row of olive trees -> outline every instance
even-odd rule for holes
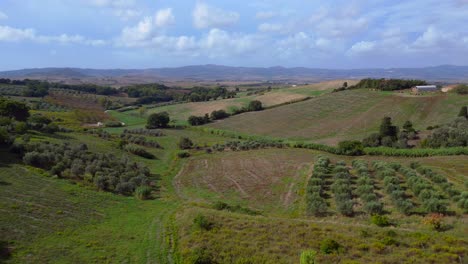
[[[352,187],[351,176],[345,162],[341,161],[342,162],[337,162],[333,169],[334,177],[333,175],[334,181],[332,185],[331,184],[331,189],[334,195],[336,206],[338,211],[342,214],[346,216],[352,216],[354,213],[353,208],[355,203],[353,199]]]
[[[424,210],[429,213],[443,213],[447,212],[447,207],[448,203],[442,194],[435,190],[435,189],[431,183],[418,175],[415,171],[410,168],[402,166],[398,166],[398,171],[403,175],[404,175],[409,188],[421,202]]]
[[[383,203],[379,201],[378,197],[374,191],[374,183],[371,177],[371,174],[368,168],[368,163],[363,160],[354,160],[352,163],[353,168],[357,173],[358,178],[356,182],[357,186],[355,192],[360,198],[363,201],[364,205],[363,207],[366,212],[370,214],[381,214],[383,211]]]
[[[316,216],[321,216],[325,215],[328,211],[328,205],[325,198],[326,198],[325,190],[326,186],[326,180],[330,173],[330,162],[329,158],[320,156],[317,160],[314,165],[312,175],[308,181],[306,191],[307,211],[312,214]]]
[[[397,175],[395,169],[391,165],[381,161],[374,161],[373,166],[376,176],[382,180],[384,184],[384,188],[387,193],[391,198],[393,203],[400,212],[406,214],[410,214],[414,207],[412,202],[407,199],[404,189],[401,187],[400,180]]]
[[[457,203],[458,207],[462,209],[464,212],[468,212],[468,191],[461,192],[455,188],[452,183],[448,182],[447,178],[442,175],[435,172],[431,169],[426,167],[421,166],[417,163],[412,163],[411,166],[414,169],[420,174],[431,180],[431,181],[439,186],[452,200]]]

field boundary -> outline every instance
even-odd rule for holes
[[[206,127],[188,127],[190,129],[225,137],[242,140],[262,141],[280,143],[292,148],[299,148],[310,149],[327,152],[335,155],[352,156],[343,154],[337,147],[316,143],[270,137],[268,136],[252,135],[226,130],[217,129]],[[442,156],[463,155],[468,155],[468,147],[456,147],[435,149],[431,148],[420,149],[416,148],[412,149],[400,149],[385,147],[374,147],[370,148],[364,148],[364,155],[375,156],[416,157]]]

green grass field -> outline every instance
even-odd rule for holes
[[[340,140],[349,139],[361,139],[370,134],[377,131],[381,120],[385,116],[391,116],[395,124],[400,126],[407,120],[412,121],[416,129],[425,130],[427,126],[441,124],[448,122],[456,117],[461,106],[468,104],[468,97],[451,94],[444,94],[419,97],[363,90],[353,90],[336,93],[332,93],[305,101],[259,112],[243,114],[210,124],[207,126],[220,129],[236,131],[244,133],[302,140],[312,140],[320,143],[335,144]]]
[[[74,128],[74,132],[51,135],[31,131],[31,141],[67,142],[71,144],[86,143],[90,151],[100,153],[112,153],[118,157],[125,154],[149,167],[157,183],[153,191],[153,200],[142,201],[135,198],[97,191],[95,187],[81,182],[55,178],[41,170],[24,165],[5,149],[0,150],[0,262],[17,263],[196,263],[205,257],[217,263],[298,263],[301,251],[311,249],[320,252],[320,242],[330,237],[342,246],[338,253],[327,255],[319,253],[316,260],[320,263],[398,263],[404,260],[408,263],[463,263],[466,259],[468,246],[466,224],[467,217],[451,200],[449,206],[452,214],[443,219],[448,228],[442,232],[433,231],[422,222],[426,215],[415,213],[409,216],[397,212],[387,194],[383,192],[382,180],[376,180],[377,191],[394,226],[382,228],[371,224],[369,216],[357,207],[355,217],[346,217],[339,214],[331,192],[327,191],[331,214],[325,217],[310,216],[307,212],[306,185],[318,156],[325,155],[335,162],[342,160],[349,166],[356,157],[340,156],[308,149],[274,148],[244,151],[230,151],[207,153],[202,147],[225,143],[233,137],[212,134],[201,129],[161,129],[165,136],[145,138],[159,142],[163,149],[144,147],[157,158],[151,160],[127,153],[118,147],[118,139],[105,140],[84,132],[71,111],[58,113],[61,126]],[[323,86],[292,87],[271,91],[271,95],[278,96],[290,89],[302,96],[318,96],[307,101],[282,106],[259,112],[242,114],[208,125],[247,134],[310,140],[331,143],[343,138],[359,138],[377,127],[383,115],[390,114],[400,126],[408,117],[420,129],[447,121],[456,116],[461,105],[467,104],[467,97],[448,95],[414,97],[367,91],[349,91],[337,93],[327,93],[340,82],[331,82]],[[414,160],[443,175],[459,190],[465,190],[468,172],[468,159],[466,155],[419,158],[364,156],[358,157],[369,162],[380,160],[408,165]],[[126,127],[103,129],[117,137],[124,129],[145,127],[146,119],[135,111],[123,112],[109,111],[113,117],[126,123]],[[189,150],[191,157],[184,159],[178,158],[178,143],[181,137],[189,137],[200,149]],[[181,123],[184,115],[194,113],[189,104],[171,105],[175,119]],[[204,215],[210,224],[209,230],[202,230],[193,222],[198,215]],[[221,211],[213,209],[216,202],[223,202],[235,209]],[[418,203],[418,198],[411,194],[403,177],[399,175],[408,197]],[[213,102],[198,103],[203,107],[216,103],[226,104],[227,99]],[[57,113],[40,111],[50,117]],[[244,97],[233,100],[248,100]],[[162,110],[153,108],[149,112]]]

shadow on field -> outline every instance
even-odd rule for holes
[[[8,242],[4,241],[0,241],[0,263],[4,263],[6,260],[10,258],[11,254],[11,249],[8,244]]]

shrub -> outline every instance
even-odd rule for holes
[[[189,138],[185,137],[184,137],[180,139],[178,144],[179,148],[184,150],[186,149],[190,149],[192,148],[194,144],[193,143]]]
[[[338,150],[341,154],[354,156],[361,155],[364,153],[363,150],[363,144],[359,141],[340,141],[338,145]]]
[[[300,258],[300,264],[314,264],[316,263],[315,260],[317,253],[316,251],[312,250],[306,250],[302,252]]]
[[[212,112],[210,117],[211,117],[212,120],[216,120],[223,119],[229,117],[229,115],[226,111],[222,110],[216,110]]]
[[[190,125],[195,126],[203,125],[209,123],[211,121],[208,115],[202,116],[193,116],[193,115],[189,117],[188,120],[187,120]]]
[[[135,195],[138,199],[142,200],[146,200],[150,198],[152,189],[150,186],[140,186],[135,189]]]
[[[124,150],[125,150],[130,153],[143,157],[149,159],[155,159],[155,156],[151,153],[142,148],[137,146],[137,145],[132,144],[128,144],[124,146]]]
[[[213,223],[208,220],[204,215],[200,214],[195,217],[193,223],[194,221],[195,226],[201,230],[205,230],[206,231],[210,230],[213,226]]]
[[[453,92],[454,92],[458,94],[464,95],[468,94],[468,85],[464,84],[459,84],[461,85],[457,85],[453,90]]]
[[[122,127],[123,125],[123,123],[119,121],[107,121],[105,122],[104,123],[105,127]]]
[[[337,253],[340,251],[341,247],[339,243],[332,239],[326,239],[320,242],[320,249],[322,253],[327,254]]]
[[[376,225],[380,227],[390,226],[390,222],[387,216],[376,214],[378,215],[372,215],[371,218],[371,223]]]
[[[249,102],[248,107],[247,106],[248,111],[259,111],[263,110],[263,107],[261,102],[257,100],[256,100]]]
[[[443,223],[443,214],[435,213],[434,213],[427,216],[423,219],[423,223],[430,226],[433,230],[439,231],[442,229]]]
[[[177,153],[177,156],[180,158],[185,158],[190,157],[190,153],[186,151],[181,151]]]

